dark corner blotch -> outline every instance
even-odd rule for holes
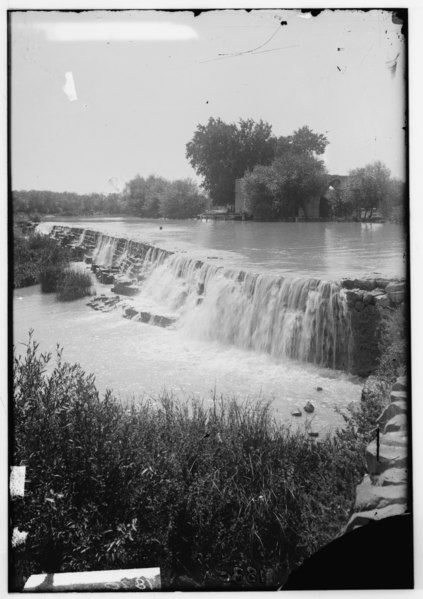
[[[323,12],[323,9],[301,9],[301,12],[311,14],[312,17],[316,17],[320,15],[321,12]]]

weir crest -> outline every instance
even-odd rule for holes
[[[379,290],[367,292],[366,304],[349,285],[307,277],[290,277],[259,274],[230,269],[193,258],[181,253],[174,253],[138,241],[107,235],[96,231],[54,226],[51,235],[81,255],[89,256],[94,266],[114,269],[116,279],[124,277],[140,288],[135,287],[134,308],[148,309],[173,318],[176,326],[184,328],[192,336],[203,340],[216,341],[250,350],[267,353],[277,359],[292,359],[335,369],[366,374],[366,361],[359,367],[361,347],[357,340],[363,332],[360,328],[364,314],[364,333],[371,336],[365,341],[372,351],[377,344],[376,335],[379,312],[375,303]],[[359,303],[370,309],[355,308]]]

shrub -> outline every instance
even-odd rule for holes
[[[84,297],[91,294],[92,286],[92,279],[89,273],[69,269],[61,273],[58,279],[56,288],[57,294],[57,299],[61,301],[69,301]]]
[[[391,383],[399,376],[406,374],[407,370],[408,346],[408,317],[405,308],[399,308],[386,315],[383,323],[381,335],[380,349],[380,356],[376,373],[377,376],[384,381]]]
[[[51,355],[40,353],[31,336],[24,356],[14,358],[14,401],[13,464],[27,465],[28,483],[22,507],[12,513],[13,525],[29,533],[24,560],[13,566],[27,575],[43,571],[49,572],[160,566],[165,588],[175,588],[179,576],[188,574],[206,588],[274,587],[283,582],[291,568],[336,536],[346,523],[355,496],[355,485],[364,473],[364,446],[350,421],[345,429],[318,443],[302,433],[294,433],[273,421],[268,404],[241,404],[221,397],[209,409],[197,402],[183,404],[165,395],[154,401],[141,400],[130,406],[121,405],[109,391],[101,399],[91,375],[87,376],[79,366],[65,363],[58,348],[55,368],[51,370]]]
[[[15,233],[14,236],[14,287],[18,288],[33,284],[40,282],[42,291],[47,292],[55,291],[58,279],[61,274],[68,265],[70,259],[68,250],[60,246],[57,241],[46,236],[34,233],[27,238]]]

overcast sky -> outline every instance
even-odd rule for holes
[[[113,192],[138,173],[143,177],[153,173],[170,179],[196,177],[185,156],[185,147],[199,123],[206,124],[211,115],[230,122],[249,117],[270,122],[275,135],[287,135],[304,125],[326,135],[330,143],[324,158],[332,174],[346,174],[349,170],[381,159],[396,177],[404,178],[405,48],[400,25],[392,23],[392,13],[380,9],[368,12],[356,10],[326,11],[313,18],[296,11],[212,11],[195,17],[189,12],[132,11],[52,12],[14,12],[11,17],[11,80],[12,188],[84,192]]]

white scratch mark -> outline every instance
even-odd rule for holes
[[[72,72],[66,72],[65,74],[65,78],[66,80],[64,85],[62,88],[63,91],[69,100],[70,101],[72,102],[77,100],[77,96],[76,89]]]
[[[24,497],[25,491],[25,486],[26,466],[12,466],[10,476],[10,493],[12,497]]]

